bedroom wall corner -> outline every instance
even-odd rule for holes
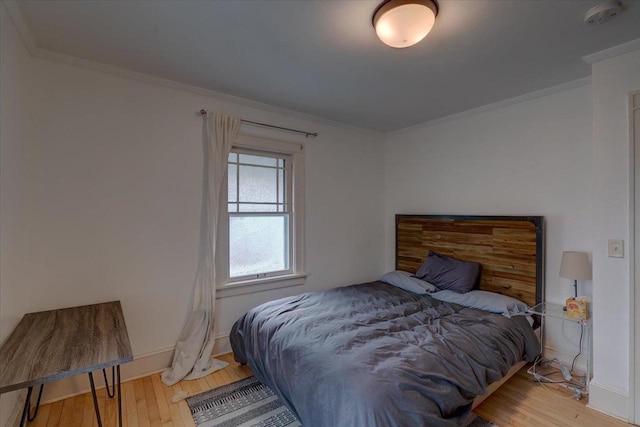
[[[29,227],[32,205],[28,190],[32,184],[32,177],[28,167],[30,153],[27,142],[31,137],[31,122],[35,119],[31,109],[38,94],[31,85],[32,78],[31,59],[2,1],[0,8],[0,200],[0,343],[4,342],[22,314],[20,305],[15,304],[16,298],[20,298],[20,290],[25,284],[25,273],[30,268],[27,256],[30,250],[30,242],[23,238]],[[0,395],[0,426],[13,426],[20,411],[22,402],[27,393],[11,392]]]

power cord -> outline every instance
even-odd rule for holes
[[[573,396],[560,396],[563,398],[579,399],[584,393],[584,385],[576,382],[565,380],[553,380],[546,377],[549,375],[561,373],[561,369],[556,369],[552,371],[548,372],[543,375],[537,372],[537,365],[543,362],[542,355],[539,355],[534,362],[529,371],[537,383],[547,391],[557,395],[557,390],[551,389],[544,384],[564,384],[568,389],[573,390],[574,394]],[[556,357],[549,362],[550,364],[554,362],[561,363]]]
[[[534,373],[534,378],[539,384],[542,388],[548,392],[552,393],[557,396],[557,390],[554,390],[546,386],[545,383],[565,383],[565,381],[554,382],[543,379],[538,373]],[[583,393],[580,385],[576,385],[572,383],[568,383],[569,389],[573,389],[574,395],[572,396],[560,396],[560,398],[573,399],[580,399]]]
[[[581,330],[579,344],[579,351],[577,355],[574,358],[571,365],[570,373],[573,373],[574,367],[575,369],[575,364],[579,356],[581,356],[582,352],[582,348],[584,332],[585,327],[584,323],[580,323],[581,327]]]

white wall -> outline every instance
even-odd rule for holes
[[[543,215],[546,221],[546,301],[560,303],[573,294],[572,282],[558,276],[562,252],[566,250],[592,251],[592,108],[590,85],[463,118],[433,123],[388,135],[386,139],[385,171],[386,197],[386,267],[392,270],[394,255],[394,214]],[[575,325],[549,322],[547,330],[547,346],[568,363],[578,349],[579,333]],[[591,296],[591,281],[579,282],[579,294]]]
[[[626,419],[629,413],[628,403],[629,387],[629,324],[630,268],[629,243],[631,238],[630,217],[630,207],[633,202],[631,191],[629,120],[629,92],[640,89],[640,50],[592,64],[593,101],[594,214],[594,238],[593,261],[594,287],[594,376],[591,387],[590,405],[594,407]],[[625,239],[625,258],[608,258],[607,253],[607,239]]]
[[[242,313],[261,302],[296,293],[375,279],[382,272],[383,250],[383,137],[379,134],[294,117],[29,56],[4,12],[2,18],[2,96],[1,223],[0,342],[4,341],[25,312],[121,299],[134,354],[152,353],[172,347],[185,319],[197,262],[202,168],[202,120],[197,113],[202,108],[226,112],[247,119],[320,132],[320,137],[306,141],[306,192],[305,196],[307,285],[218,300],[217,333],[225,333]],[[13,399],[1,396],[0,425],[4,425]],[[298,139],[286,133],[281,137]]]
[[[24,233],[30,226],[28,219],[29,214],[33,209],[31,198],[27,197],[31,184],[29,166],[30,149],[21,143],[22,139],[31,138],[31,122],[36,118],[30,115],[30,104],[27,100],[34,95],[30,82],[30,70],[27,64],[28,56],[3,7],[0,5],[0,93],[0,267],[0,342],[4,341],[13,327],[7,316],[15,316],[11,306],[17,301],[30,298],[22,293],[23,278],[29,267],[22,257],[29,252],[29,242],[24,239]],[[0,399],[0,425],[4,425],[13,410],[18,392],[4,394]],[[14,286],[4,286],[14,282]]]

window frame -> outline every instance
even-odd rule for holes
[[[286,214],[288,217],[287,238],[288,242],[287,253],[288,251],[287,269],[271,271],[270,272],[231,277],[230,272],[227,278],[227,284],[232,284],[238,282],[243,282],[272,277],[287,276],[293,274],[294,270],[293,266],[294,230],[293,220],[294,216],[292,200],[293,200],[293,157],[288,153],[277,153],[272,150],[268,151],[252,149],[234,146],[230,152],[238,154],[238,170],[240,165],[239,155],[243,154],[280,159],[284,159],[284,182],[285,190],[284,194],[283,211],[279,211],[267,212],[263,211],[255,212],[241,212],[239,206],[241,201],[230,202],[227,193],[227,205],[236,203],[238,206],[238,211],[230,212],[227,208],[227,214],[228,218],[227,225],[229,232],[231,228],[231,217],[249,217],[253,216],[260,217],[275,216],[279,217]],[[230,239],[228,239],[227,245],[227,249],[229,256],[231,251],[230,244]],[[228,258],[226,266],[230,267],[230,261]],[[236,183],[239,187],[240,182]]]
[[[285,180],[290,182],[286,191],[289,207],[289,270],[231,278],[229,270],[229,239],[230,215],[228,211],[228,171],[225,175],[221,195],[221,201],[227,206],[219,219],[221,225],[218,236],[216,248],[217,292],[216,297],[220,298],[273,289],[304,284],[306,276],[304,258],[304,144],[299,142],[290,142],[249,135],[240,134],[233,146],[232,151],[255,155],[287,157],[289,165],[285,164]],[[273,213],[279,215],[281,211]],[[288,171],[290,176],[286,176]]]

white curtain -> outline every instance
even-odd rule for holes
[[[165,384],[172,385],[183,379],[195,379],[200,378],[226,366],[227,362],[211,358],[215,340],[214,335],[214,319],[216,282],[215,255],[221,213],[226,209],[226,202],[220,200],[222,187],[226,179],[229,152],[239,132],[240,120],[220,113],[207,113],[204,134],[204,153],[205,157],[204,168],[202,215],[200,235],[201,240],[198,267],[193,290],[193,307],[188,319],[177,341],[172,366],[162,374],[162,379]]]

